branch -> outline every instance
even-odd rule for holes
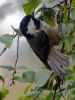
[[[52,7],[50,8],[46,8],[46,7],[43,9],[47,10],[51,10],[56,7],[60,5],[61,4],[65,3],[65,0],[61,1],[60,3],[58,3]]]
[[[65,52],[64,51],[65,46],[65,42],[63,42],[61,50],[61,53]]]

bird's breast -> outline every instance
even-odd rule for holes
[[[36,33],[38,34],[33,38],[28,40],[29,43],[31,47],[37,56],[44,62],[48,61],[47,60],[50,49],[49,40],[47,34],[46,35],[44,31],[41,31]]]

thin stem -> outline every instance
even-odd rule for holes
[[[74,51],[75,47],[75,44],[72,45],[72,50],[69,52],[67,53],[70,54]]]
[[[63,97],[64,100],[66,100],[66,98],[64,96],[62,92],[60,92],[62,97]],[[60,91],[61,91],[61,87],[59,86]]]
[[[56,92],[58,88],[60,85],[60,83],[56,83],[57,86],[56,87],[53,95],[52,100],[55,100],[56,94]]]
[[[17,65],[19,53],[19,37],[18,35],[17,44],[17,54],[15,64],[15,70]]]
[[[17,53],[15,63],[15,68],[13,74],[12,83],[10,84],[15,84],[14,79],[14,77],[16,73],[16,68],[18,60],[19,54],[19,37],[18,35],[17,42]]]
[[[41,90],[36,97],[33,98],[33,100],[36,100],[42,92],[42,90]]]
[[[70,19],[70,18],[71,6],[72,0],[69,0],[69,4],[68,13],[68,23]]]
[[[61,50],[61,53],[65,52],[64,51],[65,46],[65,42],[63,42]]]
[[[74,50],[75,48],[75,44],[73,44],[73,46],[72,50]]]
[[[52,100],[55,100],[56,93],[56,89],[54,92],[53,98],[52,96]]]
[[[7,48],[5,46],[0,54],[1,57],[2,55],[6,50]]]
[[[65,88],[61,89],[55,94],[58,94],[66,90],[65,89]]]
[[[61,96],[62,96],[64,100],[66,100],[66,99],[62,93],[61,91]]]

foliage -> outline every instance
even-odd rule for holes
[[[28,2],[23,5],[23,8],[26,14],[28,14],[32,13],[39,4],[41,1],[39,0],[28,0]]]
[[[4,100],[4,99],[9,93],[8,89],[3,89],[1,90],[0,91],[0,100]]]
[[[8,34],[4,34],[6,35],[2,35],[0,38],[0,42],[4,43],[8,49],[9,48],[10,48],[11,45],[13,40],[13,36],[12,36]]]
[[[23,5],[23,9],[25,13],[26,14],[30,14],[34,12],[35,16],[37,13],[37,16],[40,11],[42,14],[43,15],[39,16],[39,19],[44,21],[50,25],[50,27],[54,27],[58,29],[60,33],[62,43],[61,41],[60,46],[60,50],[64,51],[63,52],[68,54],[70,58],[70,64],[68,69],[66,69],[64,76],[65,80],[63,84],[57,83],[57,77],[50,71],[46,69],[40,69],[40,71],[34,72],[36,71],[29,70],[24,67],[21,67],[28,71],[23,72],[21,75],[15,75],[16,71],[20,68],[18,66],[16,69],[16,65],[18,58],[18,51],[17,53],[17,57],[15,62],[15,66],[5,65],[7,66],[0,66],[0,68],[6,69],[6,70],[10,71],[14,71],[13,73],[12,84],[14,84],[16,80],[17,81],[29,84],[25,87],[24,92],[24,96],[22,96],[18,99],[21,100],[56,100],[63,100],[61,99],[68,100],[75,100],[75,65],[75,0],[72,0],[72,3],[71,0],[65,0],[62,2],[58,2],[60,3],[55,5],[51,8],[46,8],[45,4],[43,5],[41,5],[42,0],[29,0]],[[6,48],[10,48],[10,47],[12,44],[14,38],[18,35],[21,36],[23,36],[22,35],[19,29],[17,29],[12,26],[13,29],[17,35],[16,35],[14,36],[7,34],[4,35],[0,37],[0,42],[4,43],[6,47]],[[9,92],[7,89],[4,89],[0,91],[0,100],[3,100]],[[0,81],[4,82],[3,83],[4,85],[5,81],[4,77],[0,75]],[[49,2],[50,4],[52,0],[49,0]],[[41,7],[39,6],[40,4],[41,6]],[[58,10],[55,9],[57,8]],[[38,10],[37,8],[38,6]],[[6,50],[5,48],[4,50]],[[68,1],[70,2],[67,2]],[[18,49],[18,46],[17,47]]]

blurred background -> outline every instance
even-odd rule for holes
[[[11,25],[12,25],[16,28],[20,27],[19,26],[19,24],[21,20],[25,15],[25,14],[22,9],[22,4],[23,4],[27,1],[25,0],[0,0],[0,36],[4,34],[13,34],[13,29],[12,31]],[[33,52],[29,45],[24,37],[22,37],[20,38],[19,51],[19,57],[17,66],[24,66],[31,69],[35,70],[44,65],[41,62],[36,56]],[[11,47],[12,48],[7,49],[4,54],[0,57],[0,65],[9,65],[14,66],[16,58],[16,55],[17,41],[16,42],[17,38],[15,38]],[[10,93],[5,100],[18,100],[18,98],[22,93],[23,95],[23,91],[25,84],[21,83],[23,84],[17,82],[16,85],[9,87],[8,87],[10,91]],[[6,79],[7,83],[11,80],[8,78],[12,75],[10,73],[5,71],[1,69],[0,70],[0,75],[3,75]],[[5,46],[4,44],[0,43],[0,53]],[[56,4],[59,0],[51,0],[53,2],[55,1]],[[45,3],[47,5],[47,0],[43,0]],[[55,5],[52,3],[49,5],[48,6],[50,6]]]

